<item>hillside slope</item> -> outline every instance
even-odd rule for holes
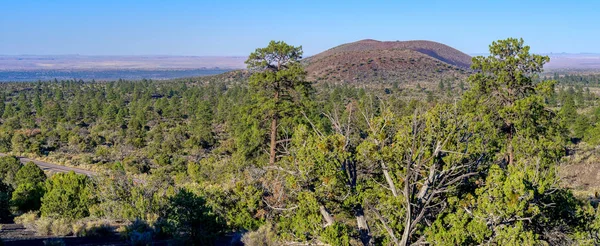
[[[325,81],[337,83],[375,83],[380,82],[395,83],[428,83],[437,82],[442,79],[459,78],[465,77],[471,62],[471,57],[447,45],[429,41],[409,41],[385,42],[373,40],[363,40],[357,42],[345,44],[338,46],[304,60],[309,77],[312,81]]]

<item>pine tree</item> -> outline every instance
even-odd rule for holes
[[[263,48],[258,48],[255,52],[251,53],[247,61],[248,69],[252,74],[250,78],[250,86],[256,90],[261,98],[260,102],[271,122],[270,127],[269,164],[273,165],[276,160],[278,140],[278,124],[282,117],[294,110],[294,101],[300,98],[302,93],[309,93],[311,84],[305,81],[306,73],[303,66],[300,62],[303,53],[301,47],[296,47],[289,45],[282,41],[271,41],[267,47]]]

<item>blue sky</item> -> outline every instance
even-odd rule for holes
[[[266,46],[269,40],[282,40],[294,45],[302,45],[306,55],[312,55],[337,45],[368,38],[380,40],[430,40],[444,43],[470,54],[487,52],[487,47],[492,41],[509,37],[522,37],[537,53],[564,52],[572,53],[587,52],[600,53],[600,20],[598,16],[600,1],[559,1],[547,0],[493,1],[489,0],[471,1],[355,1],[351,0],[339,1],[286,0],[274,1],[195,1],[163,0],[159,1],[109,0],[56,0],[52,1],[0,0],[0,54],[9,55],[32,54],[51,55],[62,54],[101,55],[247,55],[256,48]]]

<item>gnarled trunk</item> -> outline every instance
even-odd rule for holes
[[[371,236],[370,229],[368,226],[367,221],[364,215],[364,212],[362,206],[358,205],[355,209],[355,216],[357,221],[357,225],[359,230],[359,235],[360,239],[363,244],[363,245],[368,246],[374,245],[374,243]]]

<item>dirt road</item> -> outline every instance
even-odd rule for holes
[[[72,171],[79,174],[83,174],[89,176],[93,176],[97,174],[96,172],[70,167],[55,164],[36,160],[31,159],[23,157],[18,157],[23,164],[29,163],[27,162],[32,162],[39,166],[42,170],[46,171],[59,172],[67,172]],[[9,156],[3,153],[0,153],[0,157],[7,156]]]

